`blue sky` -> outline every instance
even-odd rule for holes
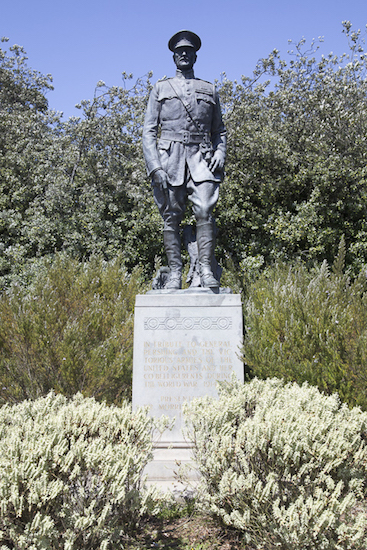
[[[250,76],[259,58],[264,57],[275,47],[285,56],[290,38],[296,41],[303,37],[309,41],[320,36],[324,37],[322,52],[340,54],[347,50],[347,43],[342,31],[341,21],[350,20],[355,28],[365,29],[367,22],[367,0],[308,0],[304,2],[285,0],[214,0],[210,1],[196,0],[103,0],[16,0],[12,2],[3,0],[1,8],[0,35],[9,37],[11,44],[17,43],[25,47],[31,68],[53,75],[55,90],[48,95],[50,107],[63,112],[65,117],[81,114],[73,106],[81,100],[92,98],[96,82],[103,80],[109,85],[120,85],[123,70],[137,78],[153,70],[153,82],[164,75],[171,76],[174,72],[174,64],[166,43],[174,33],[181,29],[187,28],[197,33],[202,39],[202,45],[195,68],[196,76],[213,82],[224,71],[230,79],[239,79],[243,74]]]

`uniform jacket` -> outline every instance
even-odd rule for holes
[[[197,183],[205,181],[220,181],[222,174],[214,174],[209,170],[207,162],[204,157],[205,152],[201,143],[190,143],[190,133],[195,134],[197,139],[201,133],[209,138],[209,144],[213,151],[220,149],[225,157],[226,149],[226,133],[222,118],[218,95],[214,85],[208,82],[195,78],[192,70],[185,75],[179,70],[173,78],[158,81],[154,86],[150,95],[146,113],[143,134],[143,147],[148,176],[158,168],[165,170],[172,186],[178,186],[184,184],[186,165],[188,166],[193,181]],[[185,131],[188,142],[184,143],[178,136]],[[168,138],[173,132],[177,136],[175,140]],[[162,136],[157,141],[158,134]],[[175,92],[181,97],[182,101],[177,96]]]

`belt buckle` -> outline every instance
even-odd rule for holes
[[[188,131],[183,131],[182,134],[182,138],[183,144],[188,144],[190,141],[190,132]]]

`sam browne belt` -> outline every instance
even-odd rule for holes
[[[184,131],[178,132],[167,130],[162,130],[160,138],[166,140],[178,142],[185,144],[193,144],[210,143],[210,138],[209,134],[205,133],[192,133],[188,131]]]

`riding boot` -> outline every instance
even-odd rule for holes
[[[196,228],[198,252],[199,265],[201,286],[204,287],[215,288],[219,288],[219,283],[214,276],[212,271],[211,264],[214,251],[214,230],[212,221],[207,222],[198,223]]]
[[[164,230],[163,233],[165,250],[168,262],[169,267],[171,271],[164,289],[181,289],[182,277],[181,242],[179,232],[178,230]]]

